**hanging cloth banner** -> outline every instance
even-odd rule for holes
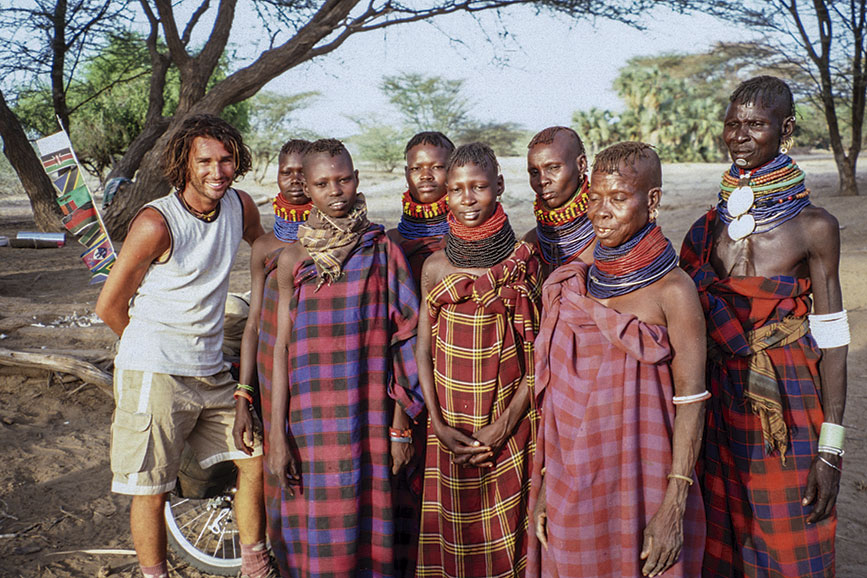
[[[92,274],[91,284],[104,282],[116,258],[116,254],[103,222],[94,204],[92,195],[84,181],[82,172],[67,134],[63,130],[36,141],[44,169],[57,190],[58,196],[57,201],[64,215],[61,221],[86,249],[80,256]]]

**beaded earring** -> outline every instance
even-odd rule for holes
[[[649,220],[650,222],[654,222],[658,219],[659,212],[658,208],[653,208],[650,212],[649,216]]]
[[[794,146],[794,138],[790,136],[782,142],[779,149],[781,154],[787,154]]]

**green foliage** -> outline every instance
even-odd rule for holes
[[[149,56],[143,39],[135,33],[122,33],[112,37],[103,50],[87,58],[83,64],[80,78],[71,83],[66,95],[70,106],[70,136],[78,158],[86,170],[102,179],[118,158],[123,155],[134,138],[142,132],[148,107],[150,64]],[[43,84],[32,90],[20,93],[14,111],[27,132],[36,137],[50,134],[59,130],[52,105],[50,86]],[[177,69],[169,68],[164,93],[165,101],[162,115],[171,115],[177,107],[180,81]],[[249,104],[244,102],[226,108],[221,116],[244,132],[249,126]],[[226,76],[227,66],[222,64],[209,83],[210,87]]]
[[[719,161],[726,158],[726,149],[721,137],[723,119],[728,103],[728,97],[740,81],[752,76],[774,72],[759,65],[768,55],[768,48],[752,43],[716,45],[710,52],[695,54],[668,54],[630,59],[621,70],[613,85],[625,106],[625,111],[619,114],[594,108],[573,113],[573,127],[581,135],[590,151],[594,153],[620,140],[639,140],[654,145],[664,161],[683,162],[700,162]],[[796,135],[799,146],[827,146],[827,126],[821,111],[809,102],[798,103],[799,115]]]
[[[404,130],[395,128],[386,124],[378,122],[376,118],[370,119],[355,118],[351,119],[359,126],[360,132],[349,140],[358,147],[358,151],[361,158],[374,163],[376,169],[388,172],[392,172],[404,163],[404,147],[411,134]]]
[[[509,122],[481,121],[472,118],[469,111],[470,101],[463,96],[464,80],[450,80],[437,76],[404,73],[397,75],[384,77],[380,85],[382,91],[397,109],[403,121],[400,127],[389,126],[375,120],[352,118],[362,132],[351,140],[358,145],[360,157],[373,163],[382,170],[390,172],[403,164],[405,144],[413,134],[423,131],[441,131],[459,144],[477,141],[485,142],[493,148],[498,156],[511,156],[523,154],[523,142],[528,139],[523,128],[518,124]]]
[[[5,155],[0,155],[0,197],[23,194],[24,190],[14,170]]]
[[[253,155],[253,176],[260,185],[264,180],[269,167],[277,160],[282,145],[291,138],[300,138],[315,139],[316,135],[310,132],[293,128],[292,117],[296,111],[309,105],[320,93],[314,91],[290,95],[283,95],[268,91],[258,92],[250,101],[249,114],[249,137],[245,139]]]
[[[464,80],[448,80],[438,76],[425,76],[414,73],[403,73],[398,75],[384,77],[380,87],[384,94],[389,97],[390,102],[397,107],[405,123],[416,131],[440,131],[448,135],[457,130],[469,120],[469,100],[462,95]]]
[[[724,157],[724,146],[721,139],[722,123],[730,81],[725,74],[713,74],[720,70],[703,55],[664,55],[656,57],[631,59],[621,70],[613,85],[627,108],[617,118],[613,113],[596,109],[576,112],[573,116],[574,127],[585,139],[590,150],[595,152],[619,140],[637,140],[654,145],[663,161],[699,162],[718,161]]]
[[[486,143],[492,147],[497,156],[519,156],[523,154],[522,143],[529,140],[521,126],[512,122],[470,122],[458,132],[457,139],[458,144],[461,144],[478,141]]]

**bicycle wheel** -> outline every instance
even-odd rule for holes
[[[223,576],[235,575],[239,572],[241,564],[240,540],[233,516],[232,505],[235,489],[233,487],[215,497],[202,499],[182,498],[171,492],[165,506],[165,517],[167,524],[169,544],[177,554],[195,568],[213,574]]]

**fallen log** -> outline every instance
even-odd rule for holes
[[[82,381],[96,385],[101,391],[113,397],[112,376],[92,364],[73,357],[50,353],[37,353],[17,351],[4,348],[0,348],[0,364],[15,366],[41,369],[74,375]]]

